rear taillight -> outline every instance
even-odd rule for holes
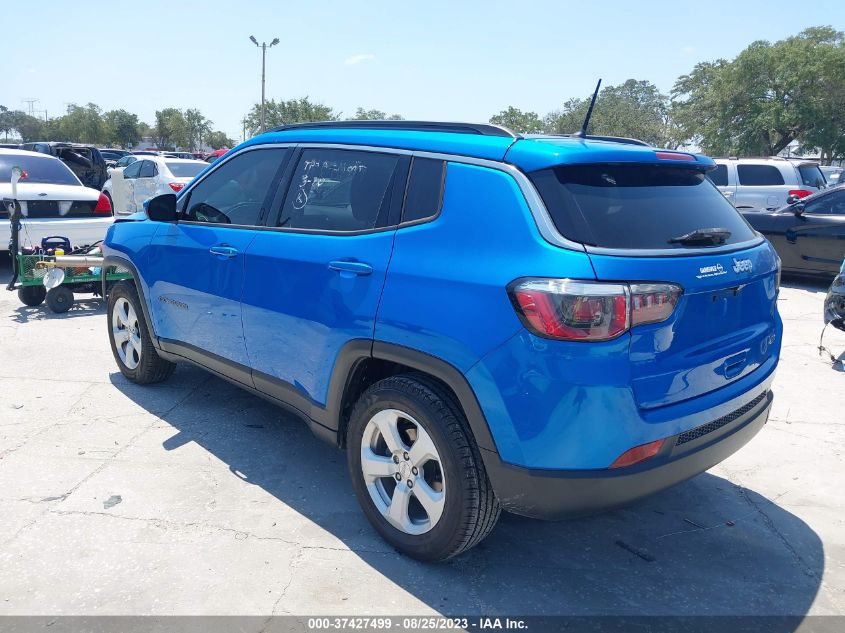
[[[808,190],[798,189],[788,191],[788,196],[794,196],[800,199],[809,196],[814,192]]]
[[[108,196],[101,192],[99,196],[98,200],[93,212],[96,214],[108,215],[112,215],[112,208]]]
[[[682,292],[681,287],[671,284],[622,284],[575,281],[566,279],[530,279],[517,282],[509,289],[512,301],[519,316],[528,329],[543,337],[576,341],[600,341],[616,338],[635,325],[663,321],[671,315]]]
[[[186,184],[182,183],[171,182],[170,184],[169,182],[169,187],[176,193],[180,192],[185,186],[185,185]]]
[[[632,448],[623,453],[610,465],[610,469],[628,467],[651,458],[658,454],[664,443],[665,439],[661,439]]]

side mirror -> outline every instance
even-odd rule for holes
[[[145,210],[150,220],[164,222],[175,222],[177,219],[176,194],[163,194],[147,200],[144,204]]]
[[[800,197],[795,194],[794,194],[787,196],[786,202],[789,206],[790,205],[794,204],[800,200]]]
[[[799,217],[803,215],[805,209],[805,205],[802,203],[795,203],[792,208],[792,210],[795,216]]]

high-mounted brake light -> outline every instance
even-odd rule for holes
[[[657,283],[644,284],[625,284],[576,281],[565,279],[535,279],[522,280],[511,287],[510,293],[515,309],[523,322],[529,330],[543,337],[575,341],[601,341],[616,338],[634,326],[663,321],[671,316],[683,291],[678,285]]]
[[[694,155],[679,152],[667,151],[656,151],[655,156],[660,160],[670,160],[691,161],[695,161],[696,159]]]
[[[112,208],[108,196],[101,192],[98,199],[97,203],[93,211],[95,214],[110,215],[112,214]]]
[[[788,191],[788,196],[794,196],[800,199],[809,196],[814,192],[808,190],[798,189]]]
[[[185,183],[170,182],[172,183],[169,183],[170,188],[176,193],[180,191],[185,187]]]

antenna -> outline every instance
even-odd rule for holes
[[[602,80],[601,77],[598,81],[589,106],[588,110],[580,131],[572,135],[573,136],[581,138],[586,138],[589,124],[595,103],[598,95]]]

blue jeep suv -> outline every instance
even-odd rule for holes
[[[109,339],[120,371],[137,384],[166,380],[177,362],[190,361],[301,416],[316,435],[346,450],[352,488],[374,528],[393,546],[418,559],[441,560],[474,546],[491,531],[502,509],[531,517],[554,518],[592,513],[640,498],[705,471],[743,446],[766,423],[783,328],[776,308],[780,271],[776,254],[704,175],[715,166],[708,157],[653,148],[632,140],[584,136],[524,137],[492,125],[398,121],[316,123],[285,126],[246,141],[210,166],[179,194],[152,198],[142,213],[116,220],[104,243],[105,265],[130,271],[133,279],[107,286]]]

